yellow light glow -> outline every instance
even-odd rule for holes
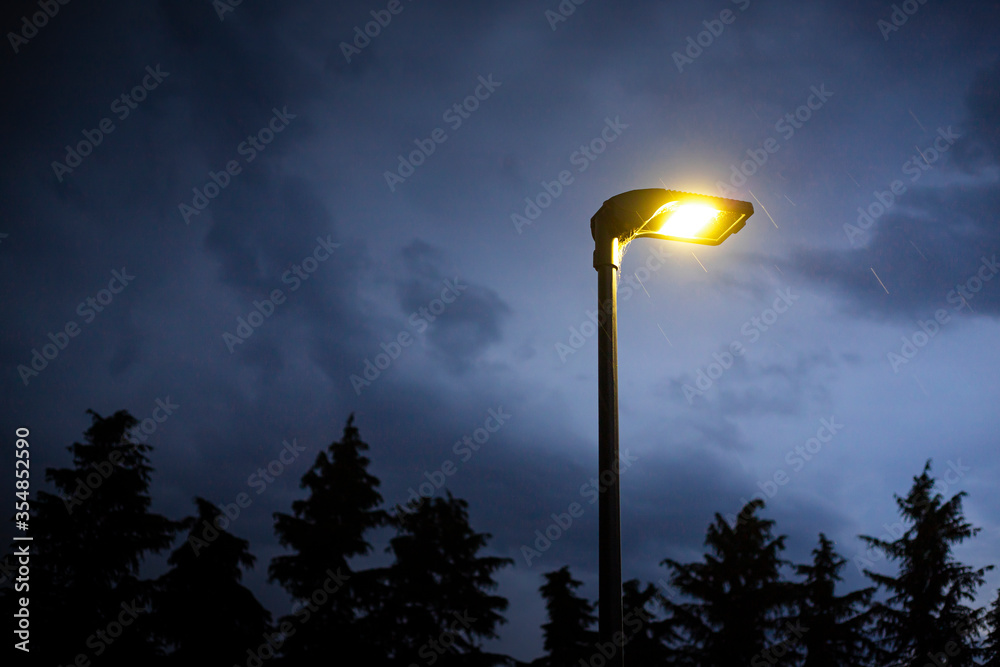
[[[710,206],[702,204],[679,204],[676,202],[671,202],[660,209],[656,214],[664,216],[663,222],[657,233],[680,238],[697,238],[700,232],[715,222],[720,211]]]

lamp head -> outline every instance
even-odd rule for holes
[[[741,230],[754,211],[751,203],[726,198],[660,189],[642,189],[622,193],[605,201],[600,210],[592,217],[591,228],[596,242],[601,226],[604,233],[624,243],[638,237],[648,237],[708,245],[718,245],[731,235]]]

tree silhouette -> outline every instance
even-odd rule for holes
[[[406,666],[412,663],[475,667],[510,663],[509,657],[482,651],[481,640],[497,638],[496,627],[506,621],[500,613],[508,607],[508,600],[491,592],[497,585],[492,576],[500,568],[513,564],[513,559],[477,555],[486,546],[490,534],[474,532],[469,524],[466,501],[454,498],[449,491],[446,498],[421,499],[412,513],[399,513],[391,520],[398,530],[386,550],[394,555],[393,565],[376,571],[382,586],[377,602],[365,619],[368,633],[380,635],[390,664]]]
[[[595,652],[596,632],[590,628],[597,622],[594,613],[595,605],[576,595],[576,591],[583,583],[571,577],[568,565],[557,570],[544,574],[545,582],[539,589],[546,605],[548,622],[542,625],[546,655],[535,660],[531,664],[538,667],[578,667],[581,660],[586,664]]]
[[[672,570],[671,585],[692,602],[668,602],[672,626],[678,634],[678,658],[682,663],[704,667],[731,667],[763,658],[770,664],[788,662],[795,654],[794,636],[773,647],[771,641],[788,633],[781,612],[790,607],[793,599],[790,587],[780,580],[780,568],[787,563],[779,557],[784,548],[784,536],[772,537],[773,521],[759,518],[755,513],[764,506],[763,500],[755,499],[744,505],[735,526],[730,526],[720,514],[715,513],[715,522],[709,526],[705,543],[710,551],[701,562],[685,564],[669,559],[661,561]]]
[[[952,555],[952,546],[976,535],[980,531],[966,521],[962,512],[963,491],[945,501],[940,493],[931,492],[935,481],[930,475],[931,463],[928,459],[921,475],[913,478],[914,483],[906,497],[895,496],[900,513],[909,526],[897,539],[891,542],[869,536],[860,536],[870,547],[879,550],[892,561],[899,563],[899,575],[894,577],[864,569],[865,574],[890,594],[886,603],[876,602],[872,608],[878,618],[877,627],[884,641],[890,666],[921,667],[932,657],[946,660],[948,667],[965,667],[978,664],[974,659],[982,653],[975,636],[984,623],[984,609],[970,609],[962,600],[974,600],[975,592],[984,581],[984,575],[992,566],[975,569],[957,562]]]
[[[282,623],[292,623],[296,630],[281,650],[293,664],[303,667],[329,664],[330,647],[351,645],[360,648],[365,639],[358,636],[355,620],[359,597],[371,597],[363,588],[369,577],[355,575],[349,564],[349,558],[370,554],[372,547],[365,537],[370,530],[387,523],[389,514],[379,508],[383,497],[376,491],[381,482],[367,471],[370,461],[362,454],[370,448],[359,436],[351,414],[348,419],[341,439],[319,453],[312,467],[303,475],[300,486],[310,492],[308,498],[292,502],[292,514],[275,513],[275,531],[282,545],[293,549],[295,553],[274,557],[269,568],[269,581],[278,581],[299,604],[294,615],[282,618]]]
[[[272,627],[271,615],[242,583],[243,572],[255,564],[247,542],[227,532],[229,517],[211,502],[196,496],[197,515],[177,523],[150,511],[151,446],[135,442],[129,434],[138,422],[125,410],[105,418],[88,409],[92,424],[71,447],[72,467],[45,470],[55,492],[38,491],[31,514],[31,663],[47,665],[81,664],[81,656],[98,665],[263,664],[311,667],[345,660],[369,667],[490,667],[513,664],[534,667],[576,667],[601,664],[594,604],[576,594],[581,585],[566,566],[546,574],[539,590],[545,602],[544,655],[528,664],[483,649],[483,641],[497,638],[509,601],[496,594],[496,573],[514,560],[480,554],[492,536],[472,530],[466,501],[452,497],[423,498],[391,515],[381,508],[380,481],[368,472],[367,448],[349,416],[341,439],[319,454],[300,482],[307,496],[292,503],[292,514],[274,513],[276,536],[291,552],[272,559],[268,574],[294,598],[292,612]],[[976,569],[955,560],[952,548],[979,533],[962,515],[963,491],[947,499],[935,491],[929,460],[905,497],[894,496],[903,521],[889,531],[892,540],[859,536],[898,567],[896,577],[863,570],[876,586],[836,596],[846,561],[822,532],[810,563],[795,566],[801,584],[782,580],[784,536],[773,536],[774,522],[760,517],[764,500],[749,501],[731,525],[718,513],[706,531],[704,560],[686,564],[664,559],[677,598],[667,599],[654,585],[632,580],[623,583],[624,639],[629,664],[687,667],[863,667],[1000,667],[1000,590],[988,610],[969,606],[993,565]],[[167,559],[170,569],[155,581],[141,580],[138,573],[147,555],[167,550],[181,527],[189,536]],[[392,564],[363,570],[355,559],[371,555],[370,531],[385,526],[396,530],[386,549]],[[0,560],[0,604],[13,607],[16,558]],[[886,599],[872,602],[880,588]]]
[[[153,447],[132,441],[129,431],[139,422],[124,409],[106,418],[88,409],[93,422],[84,434],[84,440],[66,448],[73,454],[73,468],[47,468],[46,477],[61,495],[39,491],[33,506],[31,529],[37,556],[32,559],[31,588],[31,615],[45,621],[34,626],[31,648],[33,658],[43,665],[69,664],[81,653],[106,665],[134,665],[152,661],[157,652],[146,618],[152,582],[138,580],[139,569],[145,555],[168,549],[178,524],[148,510],[151,502],[148,490],[152,471],[147,454]]]
[[[242,570],[251,568],[256,559],[249,551],[249,543],[225,531],[228,521],[219,508],[203,498],[197,497],[198,517],[187,517],[181,524],[190,530],[189,538],[167,559],[172,568],[158,579],[154,603],[153,620],[163,643],[173,650],[164,664],[171,665],[205,664],[210,665],[242,664],[246,661],[248,648],[255,649],[266,641],[270,628],[271,616],[251,592],[241,584]]]
[[[839,596],[835,595],[836,583],[843,580],[839,573],[847,561],[835,552],[832,541],[820,532],[819,544],[813,551],[812,564],[796,566],[796,573],[806,578],[800,589],[797,621],[808,630],[802,640],[806,650],[806,657],[803,667],[854,667],[865,665],[878,651],[867,631],[873,619],[866,609],[876,589],[871,587]]]
[[[987,615],[987,620],[989,629],[984,645],[984,667],[1000,667],[1000,589],[997,594]]]
[[[642,665],[657,665],[672,664],[674,660],[674,652],[669,648],[669,644],[678,638],[671,630],[669,620],[658,620],[650,608],[654,607],[667,608],[667,601],[654,584],[647,584],[644,589],[640,589],[640,581],[633,579],[623,583],[623,632],[626,638],[625,655],[629,664]]]

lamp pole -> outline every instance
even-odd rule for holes
[[[618,238],[607,231],[607,225],[595,220],[593,230],[595,238],[594,266],[598,274],[598,303],[599,425],[599,482],[603,489],[599,497],[599,639],[602,646],[618,647],[614,654],[608,659],[607,667],[623,667],[623,615],[621,589],[621,549],[617,350],[617,283],[621,257]]]
[[[617,284],[622,256],[629,241],[640,236],[718,246],[731,235],[741,230],[754,211],[749,202],[669,190],[645,189],[626,192],[607,200],[591,219],[591,229],[595,244],[593,264],[598,273],[599,453],[599,529],[599,641],[602,647],[612,647],[613,655],[607,659],[606,667],[624,667],[621,546],[618,388],[617,369]]]

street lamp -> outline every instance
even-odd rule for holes
[[[742,228],[753,213],[752,204],[736,200],[661,189],[643,189],[626,192],[607,199],[590,221],[595,245],[593,264],[598,273],[599,330],[599,479],[605,490],[600,494],[599,515],[599,639],[602,646],[618,647],[606,667],[623,667],[623,616],[621,590],[621,539],[620,514],[617,355],[617,281],[622,257],[629,242],[636,238],[646,237],[717,246]]]

